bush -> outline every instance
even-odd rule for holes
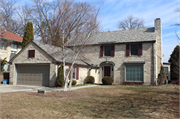
[[[63,65],[61,63],[61,65],[58,69],[58,75],[56,79],[56,86],[63,87],[64,85],[64,76],[63,69]]]
[[[106,77],[103,77],[102,81],[103,85],[112,85],[113,81],[113,78],[108,76],[104,76]]]
[[[76,85],[77,83],[77,81],[76,80],[72,80],[72,85]]]
[[[4,65],[8,63],[7,62],[6,58],[2,59],[0,59],[1,61],[1,74],[0,75],[2,75],[4,70]]]
[[[84,81],[84,84],[94,84],[95,80],[93,76],[87,76]]]
[[[158,81],[157,79],[158,85],[166,84],[165,83],[166,79],[167,81],[166,73],[164,71],[164,67],[162,65],[161,68],[159,75],[158,73]]]

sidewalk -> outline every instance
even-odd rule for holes
[[[59,88],[61,89],[55,88],[44,87],[40,88],[33,88],[33,92],[37,92],[37,90],[42,90],[48,92],[61,91],[65,90],[63,89],[65,88]],[[74,90],[84,88],[86,88],[98,86],[100,85],[89,85],[87,86],[83,86],[71,87],[71,90]],[[69,88],[68,87],[68,89],[69,89]]]

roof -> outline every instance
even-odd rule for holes
[[[100,32],[92,34],[92,38],[91,36],[90,38],[86,44],[87,45],[104,44],[110,44],[119,43],[136,42],[143,42],[156,41],[156,38],[155,27],[150,27],[152,28],[143,28],[139,29],[123,30],[114,31],[104,32]],[[77,44],[75,45],[82,45],[79,43]],[[80,36],[78,37],[82,37],[84,36]],[[67,45],[70,46],[72,45]]]
[[[22,37],[11,32],[3,29],[1,27],[0,29],[0,37],[8,40],[14,40],[12,41],[22,42],[23,41],[23,37]]]
[[[63,61],[62,49],[61,47],[57,47],[47,44],[45,44],[39,41],[31,41],[33,42],[37,45],[42,49],[56,60],[56,61],[61,62]],[[76,53],[72,50],[69,48],[65,48],[66,60],[67,63],[72,63],[73,59],[73,57],[74,57]],[[83,65],[87,65],[85,66],[89,65],[93,65],[91,64],[95,65],[95,64],[91,62],[91,61],[80,55],[79,55],[76,62],[74,63],[76,64]]]

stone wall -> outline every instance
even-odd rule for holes
[[[10,66],[10,82],[13,82],[13,85],[16,85],[16,76],[17,78],[16,73],[17,75],[16,71],[16,67],[15,69],[16,64],[37,64],[35,65],[42,64],[49,64],[50,66],[50,73],[49,77],[50,81],[49,82],[49,86],[53,86],[55,85],[56,73],[56,64],[52,63],[54,62],[50,56],[48,55],[33,43],[29,43],[31,44],[28,44],[27,48],[23,49],[23,51],[16,57],[15,58]],[[35,58],[28,58],[28,50],[35,50]]]
[[[107,61],[111,61],[115,63],[114,70],[114,83],[117,84],[122,84],[125,80],[125,67],[124,62],[136,61],[145,62],[144,67],[144,84],[149,85],[153,83],[154,82],[153,73],[154,75],[153,59],[153,43],[143,43],[142,46],[143,51],[142,52],[142,56],[125,56],[126,46],[126,44],[121,44],[115,45],[115,56],[113,57],[104,57],[100,57],[100,45],[93,46],[89,47],[84,47],[83,51],[85,56],[89,59],[94,63],[99,65],[102,62],[106,61],[106,58],[107,58]],[[100,81],[99,83],[101,83]]]

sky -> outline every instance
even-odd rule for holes
[[[175,30],[180,37],[180,28],[173,26],[173,24],[178,23],[180,23],[180,13],[174,11],[176,7],[180,7],[180,0],[76,0],[74,1],[79,1],[88,2],[97,6],[101,6],[101,9],[98,17],[101,22],[100,26],[103,32],[104,31],[110,31],[119,30],[118,27],[118,22],[123,20],[128,16],[132,15],[137,18],[144,19],[144,25],[150,27],[154,27],[154,19],[159,18],[161,19],[162,25],[162,38],[163,62],[168,62],[169,59],[171,54],[175,47],[175,46],[180,44],[177,39],[176,35],[175,34]],[[27,3],[31,4],[30,0],[17,0],[18,3],[22,4]]]

